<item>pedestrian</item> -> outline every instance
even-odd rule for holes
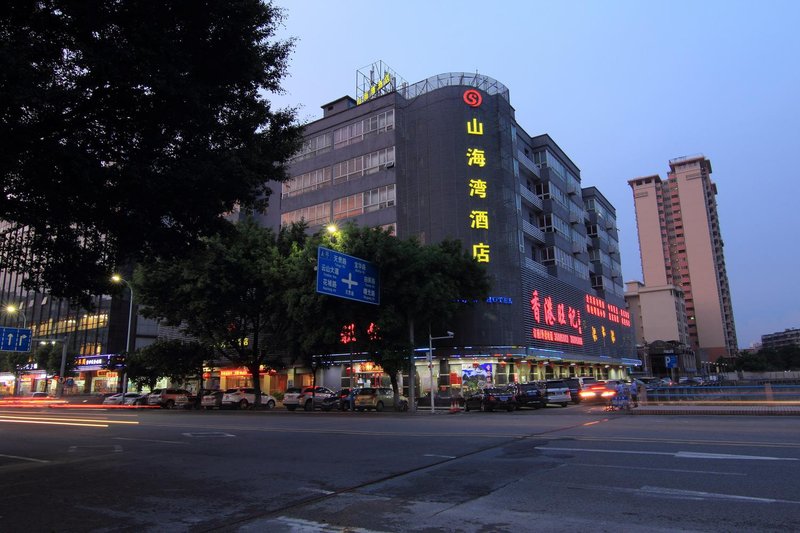
[[[631,401],[634,407],[638,407],[638,384],[636,380],[632,378],[630,385],[629,383]]]

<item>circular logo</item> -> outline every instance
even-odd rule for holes
[[[465,103],[471,107],[479,107],[482,102],[482,96],[480,92],[474,89],[469,89],[463,93],[463,99]]]

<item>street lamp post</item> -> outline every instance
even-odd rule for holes
[[[126,357],[129,353],[130,349],[131,330],[134,295],[131,285],[123,278],[119,274],[115,274],[111,277],[111,281],[115,283],[122,283],[127,286],[130,292],[129,313],[126,340]],[[121,393],[122,403],[124,403],[127,381],[126,369],[123,369]]]
[[[446,336],[441,336],[435,337],[431,336],[431,331],[429,326],[429,343],[428,362],[430,381],[431,407],[431,414],[435,413],[434,412],[434,403],[435,393],[433,379],[433,368],[432,345],[433,340],[454,338],[454,333],[448,330]]]
[[[63,391],[65,379],[64,375],[65,373],[68,343],[69,336],[66,336],[61,340],[62,344],[62,354],[61,358],[60,367],[59,377],[57,385],[57,397],[60,398],[63,396]]]
[[[20,307],[13,304],[9,304],[5,307],[5,311],[10,314],[16,314],[22,317],[23,324],[23,328],[27,330],[26,320],[26,316]]]

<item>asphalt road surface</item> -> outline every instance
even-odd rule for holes
[[[582,405],[505,413],[393,413],[176,411],[13,409],[0,410],[0,531],[70,531],[93,532],[120,531],[372,532],[639,531],[800,531],[800,417],[716,416],[631,416]]]

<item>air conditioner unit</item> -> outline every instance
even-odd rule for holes
[[[393,161],[389,161],[385,163],[384,167],[388,169],[388,168],[392,168],[395,166],[395,162]]]

